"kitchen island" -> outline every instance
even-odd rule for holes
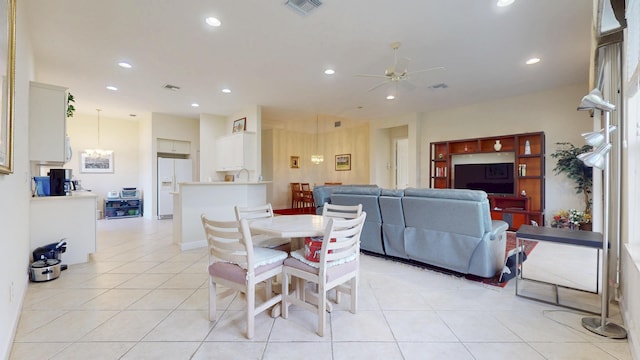
[[[183,250],[198,248],[207,246],[207,242],[200,217],[204,213],[207,217],[218,220],[235,220],[234,206],[251,206],[262,205],[266,203],[267,186],[270,182],[263,181],[259,182],[187,182],[179,183],[179,190],[173,193],[173,241]]]
[[[30,252],[41,246],[57,242],[64,238],[67,243],[66,251],[60,255],[62,264],[73,264],[84,263],[88,261],[88,255],[96,251],[96,220],[97,196],[90,192],[73,192],[71,196],[56,196],[32,197],[30,203]]]

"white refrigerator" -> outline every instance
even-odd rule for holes
[[[178,183],[192,181],[192,159],[184,159],[166,158],[158,157],[157,175],[157,197],[158,201],[157,208],[157,215],[158,219],[172,217],[173,213],[173,197],[170,193],[178,191]]]

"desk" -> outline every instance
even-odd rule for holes
[[[603,242],[601,233],[586,231],[561,229],[544,227],[536,227],[529,225],[521,225],[516,233],[516,248],[520,247],[520,239],[552,242],[560,244],[586,247],[592,248],[597,250],[597,257],[602,249]],[[559,297],[559,289],[561,288],[585,293],[598,294],[599,290],[598,282],[599,276],[599,260],[597,260],[598,266],[598,272],[596,280],[596,291],[594,292],[587,290],[574,288],[524,277],[524,262],[521,271],[516,277],[516,296],[519,296],[573,309],[595,313],[599,313],[593,311],[571,305],[561,304]],[[529,295],[521,294],[520,287],[527,281],[554,286],[555,292],[555,301],[548,301]],[[516,262],[519,263],[519,258]]]

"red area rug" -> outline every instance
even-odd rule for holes
[[[315,208],[313,207],[306,207],[302,208],[294,208],[273,210],[274,214],[285,215],[308,214],[315,214],[316,212]]]

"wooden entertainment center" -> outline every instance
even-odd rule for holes
[[[544,132],[534,132],[490,137],[437,142],[430,143],[430,188],[454,188],[455,171],[451,171],[454,164],[454,157],[463,156],[486,155],[504,153],[511,153],[514,157],[514,189],[513,194],[489,194],[492,219],[506,221],[509,225],[509,230],[517,230],[521,224],[530,224],[532,220],[543,226],[543,221],[545,190],[545,137]]]

